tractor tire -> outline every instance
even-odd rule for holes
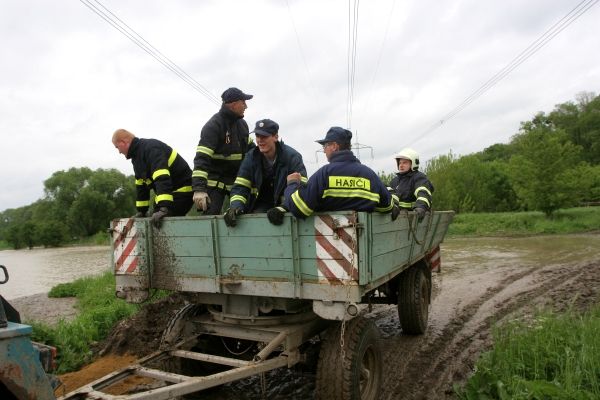
[[[335,324],[326,331],[321,347],[317,369],[316,384],[316,399],[327,400],[378,400],[382,381],[383,369],[378,327],[371,321],[362,317],[358,317],[346,323],[344,338],[344,356],[342,361],[342,351],[340,343],[341,324]]]
[[[414,265],[400,275],[398,298],[398,311],[400,323],[403,333],[411,335],[423,334],[426,330],[428,323],[428,318],[430,302],[431,284],[431,278],[420,265]]]

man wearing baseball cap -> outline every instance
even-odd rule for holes
[[[256,122],[254,132],[256,136],[256,147],[247,153],[240,167],[231,192],[230,207],[225,214],[225,221],[228,226],[233,226],[237,224],[236,216],[245,213],[252,213],[267,212],[270,221],[275,224],[281,224],[286,210],[277,208],[283,201],[283,193],[285,189],[287,176],[292,173],[296,173],[300,176],[300,180],[306,182],[306,170],[300,154],[291,147],[278,140],[279,125],[271,119],[263,119]]]
[[[249,135],[249,128],[243,117],[247,106],[246,101],[254,97],[233,86],[224,91],[221,97],[223,102],[220,110],[209,119],[202,129],[194,160],[194,168],[192,176],[192,182],[194,194],[193,199],[197,209],[209,215],[220,214],[224,199],[231,189],[238,170],[245,154],[253,145]]]
[[[301,185],[298,174],[290,174],[287,178],[287,185],[284,196],[284,206],[297,217],[304,218],[318,211],[335,211],[346,210],[365,211],[369,212],[374,211],[385,213],[392,212],[392,219],[396,219],[400,209],[393,204],[391,195],[376,173],[368,167],[361,164],[351,151],[351,143],[352,133],[348,130],[338,127],[331,127],[323,139],[315,141],[322,145],[329,163],[318,170],[311,176],[306,185]]]

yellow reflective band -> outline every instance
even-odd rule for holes
[[[398,203],[399,207],[406,208],[412,208],[413,204],[414,203],[406,202],[400,202]]]
[[[170,173],[168,169],[159,169],[154,172],[152,176],[152,179],[155,180],[159,177],[163,175],[169,175],[170,177]]]
[[[173,201],[173,196],[170,194],[162,194],[155,197],[155,202],[158,203],[162,201]]]
[[[144,200],[146,201],[136,201],[136,207],[148,207],[149,205],[149,200]]]
[[[192,192],[192,186],[183,186],[183,187],[177,189],[173,192]]]
[[[377,203],[379,202],[379,194],[375,193],[368,192],[364,190],[356,189],[328,189],[324,191],[322,196],[323,198],[328,197],[351,198],[356,197],[362,198],[373,201]]]
[[[232,154],[228,156],[227,156],[220,154],[215,154],[211,157],[214,159],[224,160],[231,161],[237,161],[242,160],[242,158],[243,154],[239,153],[240,154]]]
[[[210,149],[209,147],[203,146],[197,146],[197,153],[202,153],[207,155],[210,157],[212,157],[214,153],[214,150]]]
[[[207,171],[199,170],[194,170],[192,174],[192,177],[196,177],[205,178],[205,180],[208,176],[208,172]]]
[[[399,197],[395,194],[392,194],[392,201],[397,204],[400,202],[400,201]]]
[[[144,185],[144,179],[140,178],[141,179],[136,179],[135,182],[135,184],[139,186]]]
[[[244,186],[251,189],[252,187],[251,181],[242,177],[238,176],[235,181],[234,183],[237,184]]]
[[[149,179],[149,178],[145,180],[146,185],[151,185],[153,183],[151,179]]]
[[[425,186],[420,186],[415,190],[414,195],[416,197],[418,196],[418,192],[422,190],[424,190],[430,196],[432,195],[428,188],[424,187]]]
[[[242,202],[244,204],[246,204],[247,200],[244,196],[238,195],[231,196],[230,201],[230,202],[237,201],[235,200]]]
[[[391,202],[390,205],[386,207],[377,207],[376,206],[375,211],[383,213],[389,212],[393,207],[393,205]]]
[[[419,201],[420,200],[424,202],[430,207],[430,203],[428,199],[424,197],[417,197],[416,201]]]
[[[232,190],[233,186],[234,185],[225,185],[225,189],[229,192]]]
[[[175,160],[177,156],[177,152],[174,150],[172,150],[172,152],[168,160],[168,166],[170,167],[173,163]]]
[[[371,187],[371,183],[369,179],[360,177],[340,176],[329,176],[328,178],[329,188],[346,189],[353,189],[355,188],[370,191]]]
[[[310,216],[313,212],[313,210],[309,208],[306,204],[301,198],[297,189],[291,196],[292,201],[293,201],[296,206],[305,216]]]
[[[251,190],[251,194],[256,195],[257,197],[258,193],[258,189],[256,188],[252,188]]]
[[[213,180],[207,180],[207,185],[210,187],[215,187],[223,189],[225,188],[225,184],[224,183]]]
[[[301,181],[302,183],[306,183],[308,180],[308,178],[303,176],[301,176]]]

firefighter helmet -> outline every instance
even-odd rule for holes
[[[418,170],[419,166],[419,157],[418,152],[411,148],[404,148],[393,157],[397,160],[400,159],[405,159],[410,160],[412,164],[411,167],[412,170]]]

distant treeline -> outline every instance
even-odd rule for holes
[[[540,211],[551,217],[553,212],[561,208],[600,203],[600,97],[589,92],[577,95],[577,102],[568,102],[558,105],[548,114],[540,112],[530,121],[522,122],[519,132],[513,136],[508,144],[495,144],[480,152],[459,157],[451,153],[436,157],[427,164],[425,171],[435,187],[433,198],[434,209],[452,209],[458,212]],[[478,132],[463,132],[462,138],[473,136]],[[388,180],[393,174],[382,174]]]
[[[522,122],[519,131],[508,144],[495,144],[478,153],[461,156],[450,153],[433,158],[424,169],[435,186],[433,209],[451,209],[461,212],[541,211],[550,217],[556,209],[600,202],[600,97],[590,93],[583,93],[577,96],[577,101],[560,104],[549,114],[540,111],[531,121]],[[56,246],[95,234],[106,229],[111,219],[132,215],[135,211],[135,187],[133,177],[125,175],[114,169],[93,171],[84,167],[55,172],[44,184],[44,198],[28,206],[6,210],[0,213],[0,238],[16,248],[38,246]],[[381,172],[380,177],[388,182],[394,174]],[[462,137],[468,138],[478,132],[465,132]]]

